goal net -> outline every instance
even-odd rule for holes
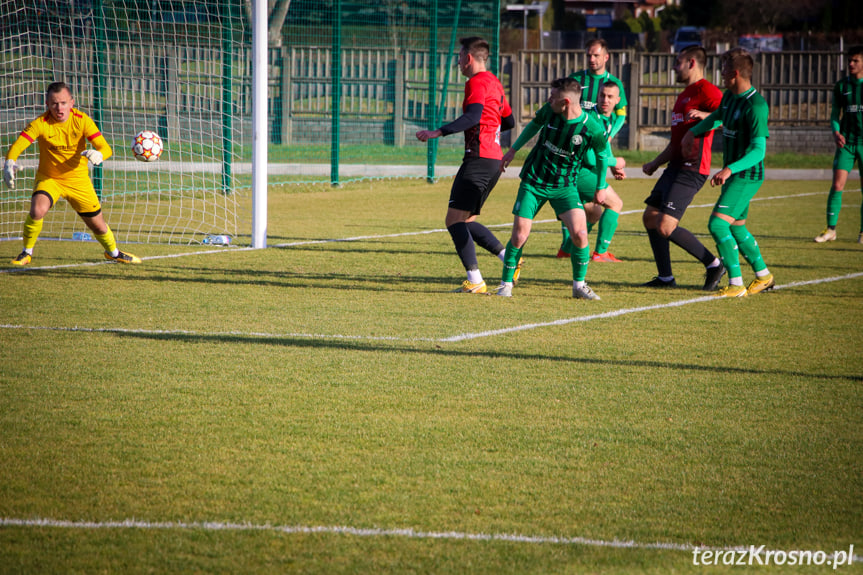
[[[113,157],[90,171],[107,220],[119,242],[197,243],[212,235],[238,235],[241,197],[249,193],[249,160],[243,158],[249,123],[239,111],[248,95],[250,73],[243,42],[247,40],[242,0],[195,2],[165,2],[145,0],[0,0],[0,68],[4,80],[0,85],[0,142],[4,153],[30,121],[45,112],[45,88],[53,81],[63,81],[71,87],[76,107],[92,117],[113,149]],[[38,158],[38,144],[33,144],[20,156],[17,189],[0,192],[0,240],[19,237],[30,200]],[[71,239],[89,231],[65,201],[60,201],[46,216],[41,238]],[[134,135],[143,129],[158,133],[166,146],[160,160],[150,163],[136,162],[130,148]]]
[[[465,78],[460,74],[457,63],[460,37],[481,36],[490,41],[493,50],[492,67],[497,72],[498,36],[501,3],[497,0],[291,0],[281,35],[281,46],[271,51],[271,140],[269,182],[274,183],[298,183],[313,182],[344,183],[359,179],[395,177],[428,177],[430,166],[438,168],[434,175],[453,175],[465,151],[462,134],[421,144],[415,137],[416,130],[438,127],[461,114]]]
[[[440,126],[460,115],[464,80],[457,68],[458,38],[483,35],[493,46],[492,69],[496,71],[500,0],[270,0],[266,3],[249,0],[0,0],[0,145],[4,153],[30,120],[45,112],[45,88],[54,80],[69,84],[77,107],[93,118],[113,148],[114,157],[90,171],[109,223],[120,243],[199,243],[211,236],[233,236],[234,243],[249,244],[251,226],[253,105],[251,12],[265,5],[268,11],[266,165],[267,185],[281,190],[340,184],[360,179],[402,177],[434,177],[454,174],[464,150],[461,135],[420,144],[414,136],[416,130]],[[37,143],[21,155],[17,190],[0,192],[0,240],[21,237],[23,218],[28,209],[38,157]],[[46,216],[41,238],[71,239],[87,229],[64,200]],[[166,146],[160,160],[150,163],[136,162],[130,149],[133,136],[143,129],[158,133]]]

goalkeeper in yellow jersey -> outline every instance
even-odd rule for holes
[[[25,220],[23,234],[24,250],[11,261],[13,265],[23,266],[31,263],[33,248],[42,229],[44,216],[60,197],[65,198],[92,232],[104,249],[106,259],[129,264],[141,263],[140,258],[117,249],[114,236],[104,219],[99,201],[88,172],[88,162],[97,165],[112,155],[112,149],[91,118],[74,107],[74,99],[66,83],[56,82],[49,85],[46,91],[46,112],[30,122],[7,152],[3,170],[3,178],[9,189],[14,189],[17,167],[16,161],[20,154],[34,142],[39,141],[40,156],[29,213]],[[93,148],[87,148],[88,141]]]

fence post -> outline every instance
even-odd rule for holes
[[[510,87],[510,102],[515,121],[515,125],[512,130],[511,144],[515,142],[522,130],[522,117],[523,113],[522,106],[521,73],[521,62],[520,60],[521,54],[517,53],[511,58]]]
[[[331,71],[332,78],[331,83],[331,140],[330,153],[331,165],[330,182],[332,186],[339,186],[339,172],[341,136],[340,132],[341,124],[342,60],[342,21],[342,0],[335,0],[335,9],[332,36]]]
[[[167,138],[168,142],[179,142],[180,136],[179,117],[180,119],[179,106],[180,101],[179,92],[179,50],[177,46],[169,45],[166,48],[166,124]]]
[[[634,54],[630,61],[630,76],[628,100],[629,104],[628,119],[628,150],[634,150],[638,149],[638,139],[640,108],[638,102],[641,89],[641,74],[640,57]]]
[[[294,49],[283,46],[280,49],[281,54],[280,85],[280,94],[281,98],[279,114],[280,126],[280,138],[282,145],[292,145],[292,81],[293,71]]]
[[[102,9],[101,0],[96,0],[93,4],[95,19],[95,25],[96,47],[94,56],[96,61],[93,90],[93,112],[96,125],[103,129],[105,85],[108,72],[107,55],[108,48],[105,33],[104,13]],[[101,164],[93,167],[93,184],[98,198],[102,198],[103,182],[103,169]]]
[[[405,71],[404,52],[401,55],[397,55],[395,62],[394,85],[392,93],[394,101],[393,104],[393,131],[394,145],[397,147],[405,147],[404,110],[405,78]]]

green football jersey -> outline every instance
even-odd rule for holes
[[[847,76],[835,84],[833,92],[833,118],[838,120],[839,131],[845,138],[848,145],[863,145],[863,81]]]
[[[743,93],[736,95],[729,91],[724,92],[718,111],[722,121],[723,151],[724,165],[727,166],[743,157],[755,138],[760,137],[769,138],[768,123],[769,108],[765,99],[753,87]],[[758,164],[739,173],[739,177],[755,181],[763,180],[764,174],[764,164],[762,159]]]
[[[599,94],[603,83],[610,82],[616,84],[619,90],[620,100],[613,110],[612,117],[611,136],[614,137],[622,128],[626,118],[626,111],[627,101],[625,92],[621,81],[607,71],[605,73],[598,75],[592,73],[588,70],[581,70],[568,76],[578,81],[582,86],[582,99],[581,104],[583,109],[587,111],[597,110]]]
[[[595,75],[588,70],[581,70],[568,76],[578,81],[582,86],[582,106],[584,110],[592,110],[597,106],[599,94],[602,85],[607,82],[613,82],[618,86],[620,93],[620,102],[615,106],[615,110],[623,110],[627,105],[627,101],[623,85],[621,81],[607,71],[603,74],[599,75]]]
[[[596,155],[603,154],[606,147],[606,135],[602,127],[585,112],[573,120],[568,121],[560,114],[555,113],[547,103],[537,113],[532,122],[542,126],[538,135],[536,143],[527,158],[521,171],[521,179],[537,186],[552,188],[575,187],[577,172],[589,150],[593,150]]]
[[[587,114],[603,128],[603,134],[607,142],[610,137],[613,127],[613,117],[600,114],[598,108],[595,108]],[[591,169],[595,168],[597,165],[597,155],[593,149],[589,149],[586,155],[583,163],[583,167]]]

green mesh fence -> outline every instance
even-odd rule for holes
[[[5,80],[0,85],[0,141],[4,153],[29,122],[45,111],[45,89],[50,82],[63,81],[70,86],[76,107],[93,118],[113,149],[113,156],[90,172],[108,222],[120,242],[196,243],[212,234],[238,235],[242,227],[238,204],[239,194],[248,189],[248,164],[243,156],[249,132],[244,103],[247,98],[248,34],[242,2],[231,0],[200,2],[163,2],[147,0],[77,0],[73,1],[1,0],[0,9],[0,73]],[[36,142],[18,159],[22,169],[15,191],[0,194],[0,238],[19,237],[33,186],[40,147]],[[41,237],[68,239],[88,230],[65,201],[60,201],[47,216]],[[159,161],[147,163],[136,161],[130,148],[134,135],[145,129],[157,133],[166,145]]]
[[[338,1],[334,0],[292,0],[283,29],[282,46],[271,49],[271,116],[270,183],[315,182],[341,183],[357,179],[402,176],[424,177],[451,174],[463,154],[463,140],[459,134],[427,144],[418,142],[414,135],[417,130],[437,126],[460,115],[464,81],[457,68],[458,38],[477,35],[489,39],[495,51],[492,61],[497,62],[497,36],[500,8],[499,1],[425,0]]]
[[[246,207],[251,189],[252,81],[251,0],[0,0],[0,144],[4,153],[29,122],[44,112],[45,89],[53,80],[69,83],[78,108],[93,118],[113,148],[114,156],[91,172],[108,221],[120,242],[199,243],[214,235],[232,235],[235,244],[247,243],[252,223]],[[278,0],[270,3],[268,40],[269,184],[317,186],[381,177],[435,177],[453,174],[464,150],[461,134],[423,144],[413,136],[418,129],[436,127],[459,116],[464,82],[456,66],[459,38],[478,34],[491,41],[497,63],[499,1],[435,0]],[[39,151],[36,143],[21,155],[17,190],[0,193],[0,240],[19,238],[33,186]],[[63,200],[47,215],[41,238],[69,239],[88,230]],[[141,130],[151,130],[163,138],[165,149],[159,161],[137,163],[131,151],[132,138]],[[279,8],[290,6],[282,22],[278,17]]]

